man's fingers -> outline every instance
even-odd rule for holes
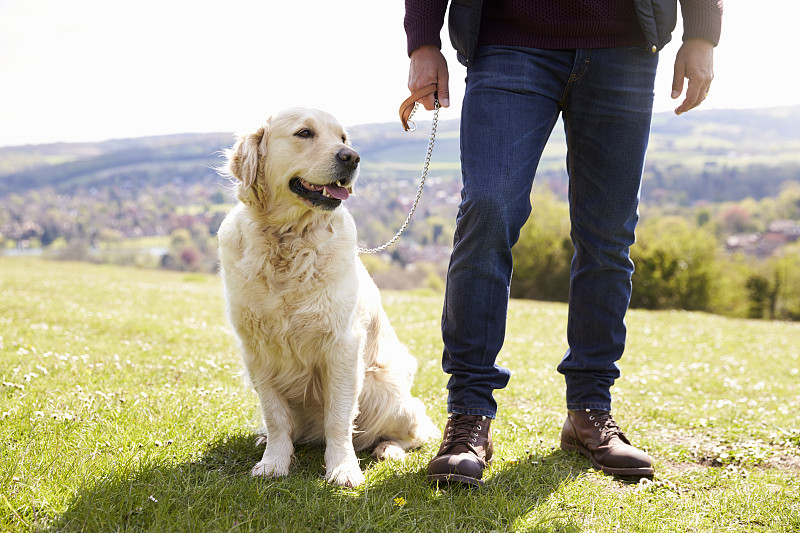
[[[674,65],[674,73],[673,77],[672,86],[671,98],[676,99],[682,94],[684,86],[685,70],[685,64],[677,58]]]
[[[701,104],[705,98],[705,91],[694,85],[690,82],[687,89],[686,97],[680,106],[675,110],[676,114],[681,114],[695,108]]]
[[[700,78],[700,81],[694,81],[691,77],[687,86],[685,99],[679,107],[675,111],[676,114],[681,114],[697,107],[707,98],[710,90],[710,80],[706,78]]]
[[[423,105],[426,110],[433,110],[434,108],[434,96],[432,95],[428,95],[418,100],[418,102],[422,105]]]
[[[441,107],[449,107],[449,73],[445,65],[445,68],[439,70],[439,76],[437,84],[437,96],[439,103]]]

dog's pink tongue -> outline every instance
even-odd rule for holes
[[[349,198],[349,193],[347,189],[343,187],[339,186],[335,184],[330,184],[324,186],[328,193],[333,197],[340,200],[345,200]]]

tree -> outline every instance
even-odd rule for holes
[[[743,318],[749,316],[751,304],[747,286],[747,280],[758,271],[756,267],[757,260],[742,253],[732,255],[720,253],[716,259],[716,266],[715,271],[719,274],[714,277],[711,303],[708,310],[713,313],[726,316]]]
[[[774,294],[773,304],[774,312],[774,318],[792,320],[796,321],[800,320],[800,242],[783,248],[779,254],[769,262],[773,272]]]
[[[760,319],[769,317],[770,318],[774,317],[774,306],[770,303],[774,301],[775,286],[764,275],[757,273],[753,273],[748,278],[746,282],[746,287],[748,294],[749,305],[748,312],[748,318]]]
[[[219,205],[227,203],[229,199],[227,195],[221,191],[215,191],[209,198],[212,204]]]
[[[779,210],[777,218],[800,218],[800,184],[796,181],[784,183],[783,189],[778,196],[776,203]]]
[[[183,268],[190,270],[197,270],[201,266],[203,257],[200,251],[193,245],[189,245],[182,248],[179,255],[180,260]]]
[[[173,250],[178,251],[191,244],[193,241],[191,232],[187,229],[184,228],[180,228],[173,231],[170,235],[170,248]]]
[[[533,198],[533,213],[521,231],[519,240],[513,249],[514,273],[511,289],[511,297],[553,301],[567,301],[569,289],[570,265],[574,250],[570,237],[570,228],[569,209],[566,202],[559,202],[551,191],[545,188]]]
[[[752,230],[751,221],[751,214],[745,207],[739,204],[734,204],[722,211],[719,216],[720,225],[725,232],[729,234],[741,233]]]
[[[632,257],[636,266],[633,278],[632,306],[650,309],[665,309],[708,310],[713,295],[716,267],[716,242],[714,236],[706,230],[693,227],[683,218],[667,217],[653,221],[641,229],[637,245],[632,248]]]

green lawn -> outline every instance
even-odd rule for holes
[[[0,531],[402,531],[750,531],[779,532],[800,531],[800,420],[800,324],[737,320],[696,313],[632,311],[629,315],[629,348],[621,364],[623,377],[614,388],[616,417],[632,440],[656,458],[656,475],[650,482],[630,483],[594,472],[586,460],[558,450],[558,435],[563,419],[563,380],[555,369],[565,348],[565,305],[515,300],[511,303],[507,341],[499,359],[515,373],[508,388],[496,393],[501,409],[495,424],[496,457],[483,492],[454,488],[439,491],[425,482],[424,469],[439,443],[428,444],[401,463],[377,463],[362,453],[367,483],[358,489],[342,489],[325,484],[322,447],[299,447],[291,476],[282,480],[252,479],[247,472],[260,456],[252,434],[259,421],[256,397],[240,379],[237,347],[224,317],[220,282],[215,276],[0,257]],[[429,414],[443,426],[446,379],[439,368],[441,296],[431,293],[384,293],[384,304],[396,330],[420,361],[414,391],[429,407]]]

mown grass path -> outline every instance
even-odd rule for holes
[[[515,371],[508,389],[496,392],[501,409],[495,425],[496,460],[487,472],[486,490],[436,489],[424,482],[424,469],[439,443],[430,443],[401,463],[377,463],[362,454],[367,483],[354,491],[325,484],[322,447],[299,447],[291,476],[281,480],[253,479],[247,473],[260,456],[252,434],[258,422],[257,398],[240,379],[237,347],[224,317],[220,281],[212,276],[0,257],[0,531],[8,531],[548,531],[800,531],[800,324],[734,320],[696,313],[632,311],[629,316],[629,347],[621,365],[623,376],[614,389],[616,417],[634,443],[647,449],[656,459],[656,475],[650,482],[632,483],[595,473],[586,461],[558,450],[558,435],[563,419],[563,379],[554,370],[564,350],[565,305],[513,300],[501,363]],[[444,425],[445,378],[439,369],[441,295],[418,293],[384,293],[384,304],[398,334],[420,361],[414,392],[424,400],[436,422]]]

